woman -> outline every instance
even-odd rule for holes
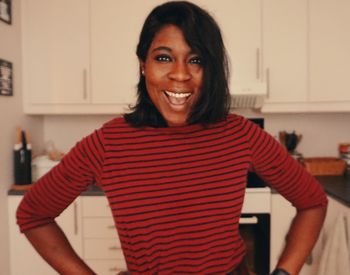
[[[104,191],[109,201],[129,270],[133,274],[208,274],[248,274],[244,262],[245,247],[238,230],[240,213],[243,202],[247,171],[252,168],[270,185],[291,201],[298,211],[288,235],[286,246],[273,274],[297,274],[316,241],[325,216],[327,199],[320,185],[268,134],[241,116],[228,114],[230,100],[227,82],[228,73],[226,55],[219,28],[211,16],[204,10],[188,2],[169,2],[155,8],[145,20],[136,52],[140,62],[140,78],[138,86],[138,101],[132,112],[109,122],[77,144],[53,170],[38,181],[25,196],[18,210],[18,222],[22,231],[37,250],[56,270],[63,274],[95,274],[76,254],[54,220],[79,194],[95,183]]]

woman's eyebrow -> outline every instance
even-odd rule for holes
[[[155,48],[151,51],[153,52],[162,51],[172,52],[173,51],[170,47],[164,46],[160,46]],[[195,55],[197,53],[193,51],[191,51],[187,54],[191,55]]]
[[[165,51],[172,52],[172,49],[168,47],[164,46],[160,46],[158,47],[153,49],[152,52],[159,51],[163,51],[164,50]]]

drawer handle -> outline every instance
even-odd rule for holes
[[[77,204],[78,203],[74,202],[74,234],[77,235],[78,233],[78,221]]]
[[[113,246],[109,247],[109,250],[116,250],[120,249],[116,246]]]
[[[86,100],[88,96],[87,91],[87,69],[83,69],[83,99]]]
[[[261,49],[257,48],[256,53],[256,77],[258,81],[260,78],[260,50]]]

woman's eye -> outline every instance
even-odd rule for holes
[[[165,55],[159,55],[155,57],[155,60],[161,62],[170,62],[171,60],[171,58],[169,56]]]
[[[201,65],[202,63],[201,58],[199,57],[194,57],[190,59],[189,63],[194,64]]]

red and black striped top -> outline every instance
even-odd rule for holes
[[[129,270],[134,274],[205,274],[209,273],[222,274],[234,269],[241,260],[245,252],[244,244],[239,234],[238,226],[244,194],[248,169],[253,169],[270,185],[276,189],[299,209],[303,209],[326,204],[327,200],[322,188],[286,151],[275,139],[248,120],[238,115],[229,115],[225,121],[205,127],[199,125],[165,128],[154,128],[148,127],[140,129],[131,127],[121,117],[112,120],[77,144],[50,173],[41,178],[25,196],[17,212],[18,223],[22,231],[49,223],[67,207],[73,200],[91,184],[95,184],[102,188],[108,198],[118,231]]]

